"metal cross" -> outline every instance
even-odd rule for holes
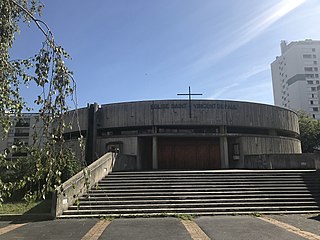
[[[182,95],[189,96],[189,117],[192,118],[192,107],[191,100],[191,96],[198,95],[204,95],[202,94],[193,94],[191,93],[191,89],[189,85],[189,93],[184,94],[180,93],[182,94],[176,94],[178,95]]]

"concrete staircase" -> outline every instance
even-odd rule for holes
[[[158,215],[192,214],[196,215],[247,214],[261,213],[266,214],[309,213],[320,213],[320,173],[315,171],[256,171],[227,170],[223,171],[164,171],[142,172],[119,172],[111,173],[86,195],[79,198],[78,204],[70,207],[60,218],[83,217],[121,216]]]

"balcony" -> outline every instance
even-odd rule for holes
[[[29,136],[29,132],[15,132],[14,135],[16,137],[28,137]]]

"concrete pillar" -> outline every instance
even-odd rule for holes
[[[221,161],[221,168],[224,169],[228,169],[229,167],[228,147],[228,143],[227,136],[221,136],[220,139],[220,143]],[[224,126],[220,126],[220,134],[225,134],[226,132],[226,127]]]
[[[87,130],[85,154],[86,161],[88,165],[95,161],[98,157],[96,152],[96,148],[97,142],[96,143],[97,137],[97,112],[100,106],[96,103],[88,105],[88,128]]]
[[[137,169],[137,170],[141,170],[142,166],[141,161],[141,143],[142,145],[141,141],[142,142],[141,138],[138,137],[137,140],[137,167],[136,165]]]
[[[240,138],[240,166],[238,167],[243,168],[245,168],[244,163],[244,151],[245,151],[243,142],[243,138]]]
[[[158,168],[158,163],[157,148],[157,144],[158,140],[156,136],[153,136],[152,149],[152,168],[153,170],[157,170]]]
[[[229,168],[229,164],[228,149],[228,144],[227,137],[225,136],[221,137],[220,138],[220,143],[221,159],[221,168],[223,169],[227,169]]]

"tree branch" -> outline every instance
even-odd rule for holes
[[[30,11],[25,8],[21,5],[15,1],[13,0],[8,0],[11,2],[21,9],[24,12],[34,21],[37,26],[45,36],[49,42],[55,46],[54,40],[53,39],[53,35],[49,27],[45,22],[34,17],[30,12]],[[43,28],[39,23],[43,24],[47,30],[47,33]]]

